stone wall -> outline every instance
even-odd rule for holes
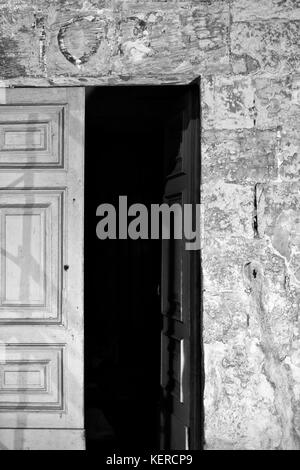
[[[72,0],[68,1],[28,0],[1,0],[0,6],[0,77],[3,85],[51,86],[55,85],[187,83],[201,75],[202,135],[202,172],[204,311],[205,393],[205,440],[207,449],[300,449],[300,344],[298,315],[300,295],[300,163],[299,159],[300,115],[300,0]]]
[[[204,333],[206,382],[205,389],[206,446],[210,449],[300,449],[300,350],[299,345],[300,243],[300,186],[299,182],[300,118],[300,77],[296,74],[300,69],[300,2],[275,0],[236,0],[229,2],[219,2],[220,8],[228,9],[227,26],[228,30],[227,67],[212,74],[204,73],[202,83],[202,155],[204,232],[203,255],[204,289]]]

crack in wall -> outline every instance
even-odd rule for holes
[[[254,206],[253,213],[253,222],[252,222],[254,234],[254,238],[257,239],[261,238],[261,232],[262,234],[264,228],[264,224],[262,222],[261,212],[265,211],[264,210],[264,204],[262,204],[262,200],[264,193],[264,188],[262,184],[258,183],[256,183],[254,187],[254,197],[253,206]]]
[[[254,207],[253,220],[253,224],[254,238],[259,238],[258,225],[257,208],[258,205],[257,200],[257,189],[255,184],[254,191],[254,203],[253,201]]]

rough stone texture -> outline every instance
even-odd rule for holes
[[[234,23],[235,22],[242,21],[265,20],[277,19],[290,20],[300,20],[300,1],[298,0],[233,0],[231,10]]]
[[[300,0],[108,0],[32,1],[2,0],[0,6],[0,75],[3,85],[118,84],[187,83],[201,75],[202,142],[203,274],[205,381],[205,445],[207,449],[300,449],[300,347],[299,324],[300,276],[300,55]]]
[[[229,3],[223,0],[209,1],[177,0],[94,0],[78,1],[41,0],[25,1],[11,0],[0,2],[0,21],[1,53],[0,76],[5,84],[30,85],[69,84],[176,83],[187,83],[199,75],[200,71],[209,70],[217,73],[230,71],[229,54]]]
[[[275,157],[275,152],[277,145],[277,134],[276,129],[266,130],[256,129],[220,130],[207,130],[202,132],[202,174],[203,182],[211,183],[211,181],[220,179],[224,182],[253,185],[258,182],[262,182],[277,178],[278,170],[277,160]],[[294,156],[296,152],[295,147],[297,145],[296,138],[291,136],[291,140],[286,141],[282,146],[285,150],[285,170],[286,174],[292,174],[294,167],[297,163]]]
[[[299,327],[300,274],[299,149],[300,145],[299,42],[300,2],[272,0],[235,0],[230,3],[229,40],[230,72],[202,74],[202,190],[204,221],[203,238],[204,340],[205,362],[205,439],[207,449],[300,449],[300,394]]]

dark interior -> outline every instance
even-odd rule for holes
[[[129,204],[142,203],[149,207],[151,203],[162,203],[165,161],[169,158],[164,149],[164,130],[185,87],[92,87],[86,89],[85,175],[85,388],[85,408],[87,439],[87,448],[115,449],[159,449],[160,355],[160,301],[159,292],[161,261],[161,240],[99,240],[96,235],[96,225],[100,218],[95,215],[98,204],[112,203],[118,212],[118,195],[127,195]],[[174,133],[174,146],[178,138]]]

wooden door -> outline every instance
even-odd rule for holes
[[[83,154],[84,88],[60,88],[46,89],[18,88],[14,89],[1,89],[0,98],[0,323],[0,449],[79,449],[84,447],[83,420]]]
[[[184,93],[177,109],[166,127],[165,150],[166,159],[164,201],[167,205],[179,204],[183,213],[174,212],[174,227],[182,227],[183,239],[174,239],[175,233],[171,231],[171,238],[162,241],[162,278],[161,282],[162,308],[161,361],[161,385],[162,389],[161,426],[161,448],[167,450],[186,450],[198,448],[197,437],[194,428],[200,426],[199,419],[195,413],[195,403],[201,401],[199,379],[200,370],[199,351],[200,334],[198,340],[195,340],[199,325],[200,310],[199,303],[196,299],[199,294],[199,276],[200,272],[199,259],[199,249],[195,251],[186,250],[186,241],[182,224],[184,211],[184,204],[192,204],[199,203],[198,146],[198,102],[192,88]]]

